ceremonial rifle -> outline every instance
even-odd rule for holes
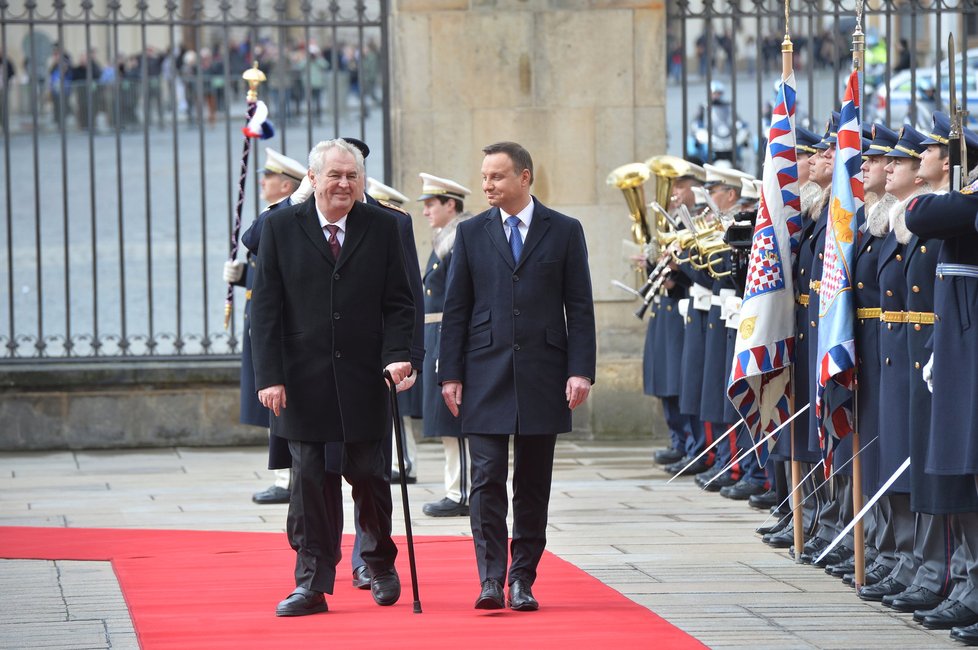
[[[950,192],[961,190],[968,170],[967,151],[966,139],[962,136],[967,117],[967,110],[958,104],[957,97],[955,50],[954,37],[952,33],[948,35],[949,85],[949,92],[950,130],[948,138],[948,148],[950,172]],[[962,53],[962,74],[966,76],[967,68],[967,60],[966,53]],[[966,79],[962,78],[962,88]]]

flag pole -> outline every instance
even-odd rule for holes
[[[782,45],[782,81],[788,79],[793,71],[793,44],[790,37],[790,0],[784,0],[785,33]],[[802,501],[796,495],[792,508],[795,555],[796,562],[801,564],[801,557],[804,544]],[[793,422],[790,429],[791,441],[791,466],[792,494],[799,495],[800,486],[802,479],[801,464],[796,455],[795,443],[795,430],[796,426]],[[795,400],[794,382],[792,382],[789,401],[789,408],[793,413]]]
[[[863,508],[862,477],[860,450],[860,443],[858,411],[858,365],[856,376],[857,380],[856,389],[853,394],[853,415],[854,427],[852,433],[852,452],[853,456],[852,473],[852,486],[853,512],[857,513]],[[853,67],[857,74],[858,86],[857,98],[861,109],[863,96],[863,78],[865,43],[865,37],[861,26],[863,11],[863,0],[857,0],[856,6],[857,16],[855,30],[853,34]],[[865,572],[865,544],[863,519],[858,519],[854,528],[854,563],[855,567],[854,582],[857,593],[864,582]]]
[[[245,133],[240,169],[237,200],[235,206],[233,225],[230,243],[229,260],[233,262],[237,256],[240,241],[241,217],[245,194],[248,164],[253,139]],[[248,91],[246,96],[247,108],[247,124],[255,114],[258,102],[258,86],[267,79],[264,74],[259,68],[256,60],[251,68],[245,71],[241,76],[248,83]],[[227,289],[224,312],[224,328],[228,329],[233,306],[234,285],[229,283]]]

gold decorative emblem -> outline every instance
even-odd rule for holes
[[[852,212],[846,210],[842,206],[837,196],[833,201],[830,212],[831,220],[837,241],[844,243],[851,244],[854,239],[854,234],[851,226]]]
[[[741,321],[739,329],[741,337],[745,340],[749,339],[753,335],[755,328],[755,322],[757,318],[756,316],[752,316]]]

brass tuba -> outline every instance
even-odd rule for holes
[[[658,155],[647,159],[645,163],[656,178],[655,201],[664,211],[657,211],[656,222],[656,229],[660,246],[664,244],[662,236],[672,229],[663,212],[669,210],[672,202],[673,189],[676,179],[690,174],[692,169],[691,164],[679,157],[668,155]]]
[[[624,193],[632,223],[631,231],[633,242],[645,248],[652,242],[652,234],[646,218],[646,209],[644,185],[651,175],[648,166],[642,163],[630,163],[614,169],[607,178],[607,184],[617,187]]]

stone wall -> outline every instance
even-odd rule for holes
[[[645,327],[631,314],[637,305],[609,283],[613,278],[634,284],[634,276],[623,259],[622,239],[628,239],[630,223],[621,191],[606,184],[607,174],[618,165],[641,160],[665,151],[665,3],[635,0],[394,0],[392,7],[392,155],[394,163],[394,185],[411,196],[420,186],[417,174],[423,171],[457,180],[474,191],[466,207],[476,213],[487,207],[480,189],[481,147],[499,140],[515,140],[526,146],[535,160],[534,194],[545,204],[582,220],[587,235],[598,322],[599,358],[598,380],[588,410],[575,417],[575,427],[593,436],[642,436],[663,426],[657,401],[641,394],[641,356]],[[423,219],[417,219],[416,237],[423,258],[430,245],[430,233]]]
[[[251,445],[267,444],[267,432],[264,428],[241,425],[238,421],[240,361],[221,361],[34,364],[7,366],[0,369],[0,450],[88,449],[137,447]]]

